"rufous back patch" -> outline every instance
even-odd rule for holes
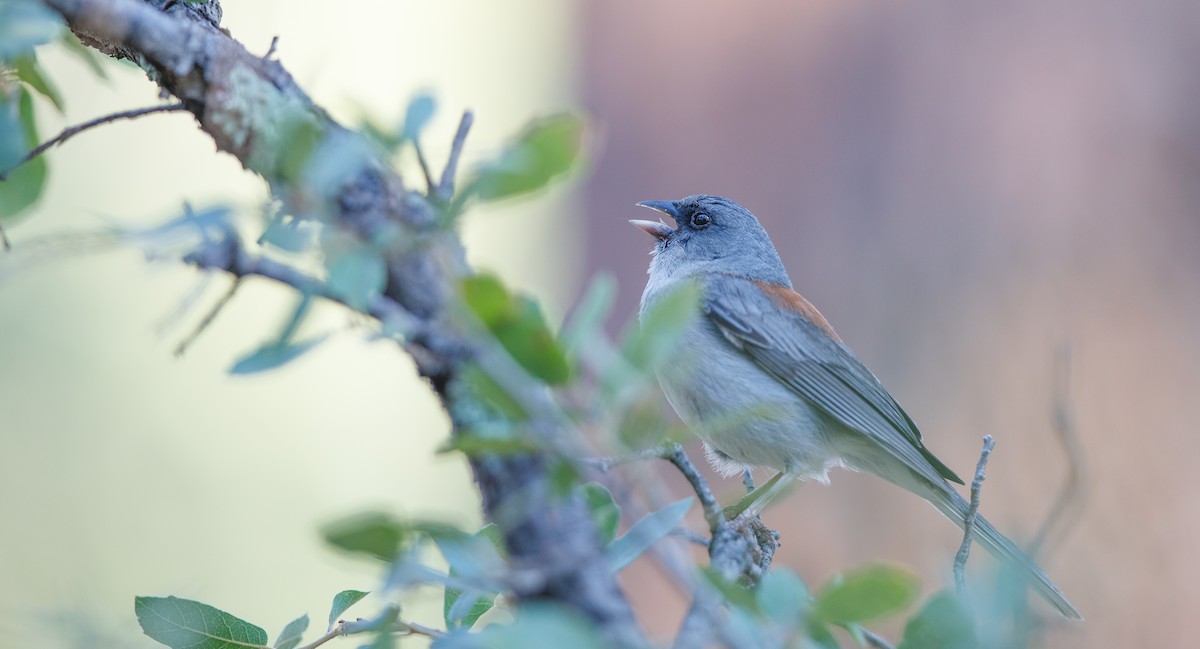
[[[840,338],[819,311],[805,298],[799,293],[794,290],[782,285],[752,280],[759,289],[781,308],[789,309],[798,313],[818,327],[836,341],[841,342]]]

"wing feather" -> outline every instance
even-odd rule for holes
[[[750,281],[732,276],[712,279],[708,289],[719,294],[721,299],[706,299],[705,313],[722,333],[758,364],[816,407],[846,427],[867,437],[916,472],[935,482],[943,478],[962,484],[962,480],[923,446],[919,429],[877,379],[844,344],[829,335],[826,330],[792,310],[781,308]]]

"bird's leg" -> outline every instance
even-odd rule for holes
[[[755,490],[755,485],[753,475],[751,469],[748,467],[743,470],[742,480],[748,494]]]
[[[743,514],[747,514],[752,518],[758,516],[773,499],[789,486],[796,477],[785,472],[779,472],[733,505],[726,507],[723,511],[724,516],[727,520],[731,520]]]

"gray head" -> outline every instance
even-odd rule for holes
[[[678,225],[674,229],[660,221],[630,220],[632,224],[656,238],[657,243],[649,273],[655,281],[714,273],[726,273],[751,279],[792,286],[787,273],[768,235],[751,212],[730,199],[709,195],[692,195],[677,201],[645,201],[637,204],[670,215]]]

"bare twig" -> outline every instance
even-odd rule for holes
[[[437,189],[437,184],[434,182],[431,171],[418,140],[415,136],[412,141],[413,147],[415,152],[426,183],[427,195],[433,195]]]
[[[364,620],[360,618],[356,620],[341,620],[329,631],[312,642],[296,649],[315,649],[340,636],[364,632],[355,628],[364,623],[374,625],[379,623],[375,620]],[[439,638],[445,635],[443,631],[412,622],[406,622],[402,620],[396,620],[392,623],[396,626],[398,632],[403,635],[419,635],[431,638]]]
[[[591,458],[583,460],[584,463],[592,466],[603,473],[607,473],[614,467],[632,462],[662,458],[667,447],[654,447],[622,455],[596,458]]]
[[[20,159],[17,163],[0,173],[0,181],[7,180],[8,176],[19,167],[40,155],[53,146],[63,143],[68,139],[82,132],[104,124],[123,119],[131,119],[154,113],[169,112],[175,112],[187,110],[183,102],[149,107],[118,112],[97,118],[65,129],[54,137],[37,146]]]
[[[419,635],[431,638],[439,638],[444,636],[446,632],[413,622],[397,622],[402,633],[407,632],[408,635]]]
[[[697,495],[711,531],[715,532],[718,526],[724,522],[720,505],[707,483],[678,443],[673,443],[666,446],[660,456],[675,466],[690,484]]]
[[[1029,545],[1029,555],[1035,556],[1043,552],[1048,553],[1054,542],[1061,538],[1074,524],[1080,515],[1085,494],[1086,470],[1082,446],[1077,432],[1070,394],[1071,350],[1068,345],[1063,345],[1056,358],[1054,399],[1052,409],[1053,427],[1064,449],[1067,459],[1067,477],[1053,504]]]
[[[268,50],[262,57],[263,60],[269,60],[276,50],[279,40],[279,36],[277,35],[272,37]]]
[[[437,195],[442,201],[447,201],[453,196],[456,173],[467,135],[473,123],[474,116],[472,110],[466,110],[463,114],[453,141],[450,153],[437,188]]]
[[[671,531],[668,535],[681,538],[691,543],[707,548],[710,544],[709,540],[702,535],[686,528],[678,528]]]
[[[970,490],[970,502],[964,523],[964,533],[962,542],[956,554],[954,564],[954,573],[957,590],[961,594],[965,589],[964,569],[969,556],[970,548],[973,538],[974,528],[980,505],[980,494],[985,475],[986,465],[994,445],[994,440],[991,435],[984,435],[983,444]]]
[[[209,327],[223,309],[234,296],[241,285],[241,276],[234,276],[233,280],[226,293],[218,300],[190,334],[180,341],[173,354],[178,358],[182,356],[190,345]]]

